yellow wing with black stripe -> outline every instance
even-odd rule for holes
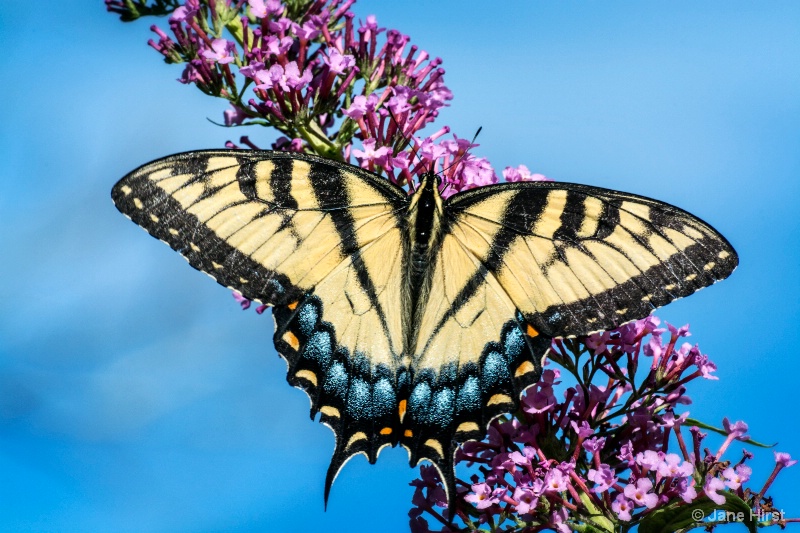
[[[431,266],[430,292],[417,327],[419,333],[413,358],[414,378],[410,388],[409,413],[417,434],[404,442],[412,452],[412,461],[425,456],[440,466],[453,456],[457,442],[485,436],[487,422],[499,414],[516,410],[521,391],[541,377],[541,363],[553,337],[574,336],[612,328],[647,315],[654,309],[727,277],[737,267],[738,257],[729,243],[717,231],[696,217],[674,206],[639,196],[594,187],[556,182],[530,182],[488,186],[460,193],[443,202],[439,215],[440,238]],[[437,410],[436,424],[431,423],[431,410]],[[444,469],[443,477],[453,474]]]
[[[530,182],[486,187],[453,196],[445,206],[452,237],[479,260],[486,272],[471,274],[490,283],[497,283],[533,328],[542,334],[554,337],[583,335],[594,331],[612,329],[624,323],[647,316],[654,309],[728,277],[738,264],[736,252],[724,237],[702,220],[674,206],[637,195],[582,185],[553,182]]]
[[[274,306],[276,348],[288,363],[287,381],[305,391],[311,399],[311,417],[321,412],[321,420],[333,429],[337,442],[327,488],[347,458],[362,452],[374,463],[381,446],[396,443],[399,431],[397,383],[404,341],[401,316],[402,264],[406,251],[404,219],[408,196],[388,181],[355,167],[311,156],[278,152],[214,150],[178,154],[147,164],[131,173],[114,186],[112,197],[120,211],[181,254],[196,268],[250,299]]]

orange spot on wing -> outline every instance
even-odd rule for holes
[[[407,404],[407,400],[404,399],[399,402],[398,407],[398,413],[401,420],[402,420],[406,412]]]
[[[392,432],[392,428],[390,427],[386,427],[382,429],[381,428],[380,433],[382,435],[390,435]]]
[[[283,340],[287,342],[294,350],[298,350],[300,346],[299,339],[291,331],[287,331],[283,336]]]
[[[287,308],[288,307],[291,310],[295,310],[298,305],[299,301],[295,301],[295,302],[288,304]]]
[[[539,335],[539,332],[529,324],[527,326],[527,335],[531,337],[535,337]]]
[[[408,429],[407,428],[404,432],[404,436],[409,438],[413,436],[413,434],[412,430]]]
[[[529,361],[525,361],[519,365],[515,372],[515,377],[520,377],[528,373],[535,371],[534,365]]]

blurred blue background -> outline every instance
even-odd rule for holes
[[[181,68],[166,65],[146,43],[152,18],[124,25],[98,1],[0,2],[0,40],[4,81],[0,86],[0,218],[0,484],[0,531],[256,531],[315,530],[365,532],[406,530],[414,476],[403,449],[385,450],[375,467],[359,457],[347,464],[334,487],[327,514],[322,509],[323,478],[334,443],[329,429],[308,419],[307,396],[284,383],[285,366],[271,346],[272,319],[240,310],[227,291],[187,266],[183,259],[118,214],[108,195],[113,182],[140,164],[179,151],[220,146],[246,132],[262,147],[275,138],[267,131],[224,130],[205,120],[220,121],[225,105],[175,81]],[[360,0],[353,11],[411,35],[413,43],[445,60],[446,82],[456,96],[437,122],[464,138],[483,125],[477,154],[489,158],[496,169],[521,164],[558,180],[580,182],[638,193],[671,202],[709,221],[737,247],[742,265],[729,280],[662,309],[658,315],[677,324],[691,323],[694,341],[718,364],[720,381],[703,381],[690,389],[692,416],[719,425],[723,416],[749,423],[752,435],[800,458],[797,399],[800,358],[797,353],[800,258],[800,5],[796,2],[504,2],[498,7],[465,0],[436,2]],[[800,466],[783,472],[771,491],[779,508],[800,516]],[[753,486],[757,490],[773,468],[772,450],[755,450]],[[726,457],[739,458],[736,446]]]

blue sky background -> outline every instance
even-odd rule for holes
[[[322,510],[322,486],[334,439],[327,428],[309,420],[307,396],[285,384],[285,366],[271,346],[271,318],[241,312],[228,293],[117,213],[108,196],[113,182],[138,165],[173,152],[220,146],[246,132],[215,127],[205,119],[220,120],[224,104],[176,82],[181,67],[167,66],[146,44],[153,19],[125,25],[104,11],[101,1],[0,3],[0,45],[4,80],[0,87],[0,220],[0,434],[0,531],[284,531],[289,529],[363,532],[406,531],[413,476],[403,449],[385,450],[375,467],[359,457],[347,464],[334,487],[328,512]],[[691,323],[694,341],[719,365],[719,382],[703,381],[690,390],[692,416],[718,425],[724,416],[749,422],[752,435],[800,458],[797,399],[800,358],[797,354],[800,254],[800,4],[793,2],[503,2],[501,7],[465,0],[436,2],[360,0],[353,10],[412,36],[412,42],[442,59],[455,98],[437,122],[464,138],[483,125],[477,154],[490,158],[496,169],[521,164],[554,178],[635,192],[673,203],[709,221],[734,243],[742,264],[729,280],[671,305],[657,314],[677,324]],[[792,516],[800,516],[800,466],[783,472],[772,489],[777,505]],[[756,451],[754,486],[758,489],[773,467],[772,451]],[[274,138],[271,133],[254,129],[246,133],[264,147]]]

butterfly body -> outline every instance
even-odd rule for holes
[[[407,281],[404,306],[406,317],[404,329],[408,334],[404,352],[409,355],[416,353],[418,327],[430,289],[432,277],[431,266],[437,243],[441,240],[442,199],[439,190],[439,178],[433,173],[423,175],[420,185],[412,197],[406,215],[407,232],[406,245],[409,249],[407,265],[402,268],[406,273]]]
[[[208,150],[174,155],[142,166],[121,180],[111,193],[118,209],[183,255],[191,265],[246,297],[273,306],[276,349],[287,362],[287,380],[311,397],[311,415],[332,428],[337,441],[326,481],[326,496],[342,465],[354,455],[363,454],[373,463],[382,448],[399,444],[408,449],[412,466],[426,458],[438,467],[453,498],[454,494],[453,454],[459,442],[483,437],[492,418],[517,409],[521,392],[537,380],[552,337],[583,335],[647,316],[653,309],[727,277],[738,263],[734,250],[720,234],[697,218],[673,206],[639,196],[582,185],[550,182],[504,184],[480,188],[441,198],[439,177],[426,173],[413,195],[364,169],[308,155],[259,151]]]

